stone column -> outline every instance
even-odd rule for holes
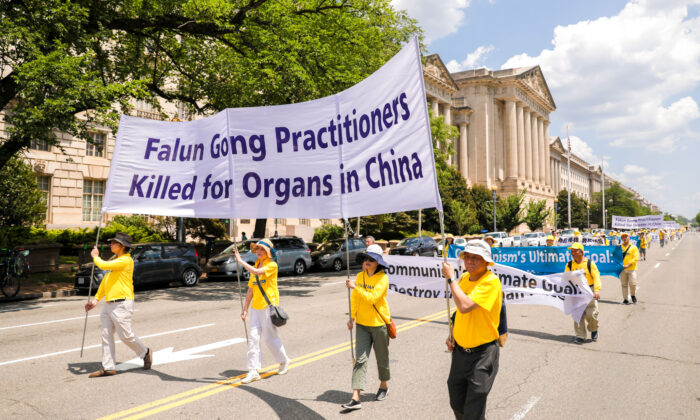
[[[525,154],[524,131],[524,111],[521,103],[516,103],[517,136],[517,146],[518,168],[518,176],[520,179],[524,179],[526,175],[525,166]]]
[[[545,162],[547,162],[548,155],[546,152],[546,145],[544,133],[544,126],[543,119],[539,117],[538,122],[538,139],[540,147],[539,148],[540,165],[539,180],[540,185],[545,186],[546,184],[546,166]]]
[[[504,134],[506,146],[506,178],[516,178],[518,175],[517,134],[516,103],[512,100],[505,100],[505,130]]]
[[[525,167],[526,179],[531,182],[533,178],[533,169],[532,165],[533,161],[532,147],[531,134],[532,129],[531,118],[531,113],[529,109],[524,109],[524,130],[525,134],[524,138],[525,144]]]
[[[540,139],[539,141],[538,122],[539,116],[533,111],[531,114],[531,120],[532,128],[531,133],[532,151],[533,161],[532,159],[533,171],[533,184],[539,184],[540,164],[540,145],[539,147]]]
[[[450,105],[445,103],[441,104],[443,118],[447,126],[451,126],[451,114]],[[456,162],[457,156],[456,151],[450,155],[447,160],[448,165],[456,166]],[[454,147],[454,139],[447,139],[446,151],[449,151],[450,146]]]
[[[545,158],[548,163],[551,158],[549,143],[549,134],[548,132],[549,122],[544,120],[543,125],[543,134],[545,146]],[[551,186],[552,182],[550,170],[551,170],[549,166],[546,166],[546,170],[545,179],[546,184]]]
[[[431,102],[432,110],[435,117],[439,116],[439,103],[437,99],[438,98],[433,98]]]
[[[463,178],[468,179],[468,162],[467,143],[468,139],[467,128],[467,123],[459,123],[459,132],[460,132],[458,144],[459,164],[459,169],[461,174]]]

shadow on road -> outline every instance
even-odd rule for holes
[[[564,343],[570,343],[573,338],[573,334],[563,335],[556,335],[544,332],[537,331],[533,331],[517,329],[513,329],[509,328],[508,331],[509,334],[521,335],[535,338],[553,341]]]
[[[268,404],[275,412],[279,418],[296,418],[308,420],[324,419],[325,418],[302,403],[295,399],[280,396],[260,389],[256,387],[247,385],[240,385],[239,389],[244,390],[256,396]]]

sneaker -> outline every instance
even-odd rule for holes
[[[288,371],[290,361],[288,360],[280,364],[278,370],[278,375],[283,375],[287,373]]]
[[[592,332],[591,333],[591,338],[593,342],[597,342],[598,336],[598,331],[594,331]]]
[[[361,409],[362,407],[360,401],[352,399],[350,399],[352,400],[348,403],[341,405],[342,408],[350,410],[354,410]]]
[[[582,344],[584,343],[584,339],[582,338],[576,337],[574,341],[575,344]]]
[[[636,304],[637,302],[637,298],[635,296],[631,296],[632,302],[632,303]]]
[[[241,382],[243,384],[247,384],[260,379],[260,376],[256,370],[251,370]]]
[[[626,299],[624,299],[622,303],[626,305],[628,305],[631,303]]]
[[[378,392],[377,390],[376,399],[377,401],[381,401],[385,400],[388,394],[388,388],[386,389],[379,388]]]

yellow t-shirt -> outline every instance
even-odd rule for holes
[[[457,311],[453,328],[453,336],[457,344],[465,348],[473,348],[498,339],[499,335],[498,331],[503,295],[499,278],[493,273],[489,271],[476,281],[469,281],[470,273],[464,273],[459,281],[459,287],[478,307],[465,314]]]
[[[640,238],[639,242],[640,244],[640,248],[645,249],[647,248],[647,239],[645,238]]]
[[[595,263],[591,260],[591,269],[589,274],[588,269],[588,259],[584,257],[579,265],[575,260],[571,259],[571,270],[569,269],[569,265],[567,262],[565,271],[570,271],[583,270],[589,286],[592,286],[594,292],[599,292],[601,289],[601,283],[600,274]]]
[[[623,261],[623,266],[631,263],[630,267],[626,268],[627,271],[632,271],[636,270],[637,266],[637,262],[639,258],[639,251],[637,247],[631,243],[626,249],[624,245],[621,245],[622,251],[625,255]]]
[[[95,295],[95,299],[99,301],[104,297],[107,302],[117,299],[123,299],[134,300],[133,276],[134,264],[131,254],[127,253],[119,257],[108,261],[105,261],[98,256],[93,259],[94,264],[101,269],[110,271],[104,277]]]
[[[351,295],[351,318],[355,320],[358,325],[369,326],[381,326],[390,320],[390,313],[388,303],[386,299],[389,281],[387,275],[382,271],[378,271],[371,276],[369,276],[363,271],[356,276],[355,287]],[[381,312],[381,317],[377,312]]]
[[[248,285],[253,291],[252,308],[258,310],[265,309],[268,305],[260,290],[260,289],[256,283],[259,281],[261,286],[264,290],[268,298],[273,305],[279,305],[279,294],[277,285],[278,267],[277,263],[267,257],[263,260],[257,260],[255,264],[256,269],[261,267],[264,271],[263,275],[257,276],[251,274]],[[256,276],[258,280],[256,282]]]

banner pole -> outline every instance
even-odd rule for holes
[[[347,280],[350,280],[350,270],[349,247],[348,224],[349,223],[348,219],[344,219],[344,226],[346,245],[346,258],[347,262],[346,266]],[[350,340],[351,354],[353,365],[354,366],[356,361],[355,358],[354,345],[352,333],[352,328],[349,331],[350,336]],[[351,308],[351,293],[350,289],[346,287],[347,289],[348,306],[349,310],[348,314],[349,318],[349,321],[352,321]]]
[[[452,337],[452,326],[450,302],[450,289],[449,284],[445,278],[445,285],[446,289],[445,294],[446,301],[449,336],[450,340]],[[439,212],[439,217],[441,234],[443,246],[443,262],[447,262],[447,252],[448,250],[445,242],[444,221],[444,213],[441,209]]]
[[[92,288],[95,265],[93,261],[89,283],[89,290],[87,296],[87,303],[89,303],[92,296]],[[87,322],[88,312],[86,309],[85,313],[85,317],[81,345],[80,357],[82,358],[83,354]],[[101,212],[100,215],[97,232],[95,246],[96,248],[98,246],[102,223],[103,217],[103,212]]]
[[[237,267],[236,269],[238,289],[239,298],[241,309],[241,314],[244,309],[244,305],[242,296],[241,283],[240,274],[242,267],[241,265],[237,263]],[[244,329],[246,337],[246,341],[248,344],[248,338],[247,325],[245,320],[243,320],[244,325]],[[235,230],[234,228],[233,242],[234,248],[237,249],[237,243],[235,234]],[[233,220],[234,227],[237,219],[233,219]]]

